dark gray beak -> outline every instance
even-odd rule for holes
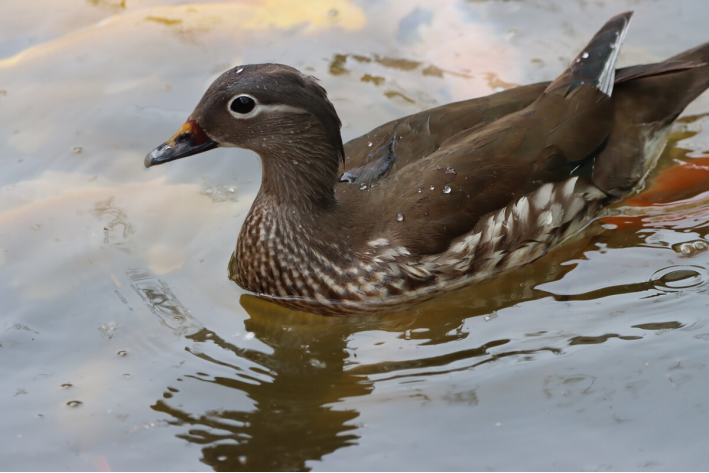
[[[146,168],[207,151],[218,147],[217,143],[209,138],[199,124],[194,120],[188,119],[181,127],[176,134],[172,136],[169,140],[156,148],[145,157],[144,164]]]

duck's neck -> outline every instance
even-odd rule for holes
[[[335,146],[320,138],[294,135],[292,141],[284,145],[282,141],[276,150],[259,150],[263,165],[262,185],[242,228],[236,250],[230,266],[230,277],[243,287],[254,292],[278,295],[298,296],[299,281],[308,279],[308,274],[325,271],[333,264],[340,264],[343,258],[347,258],[349,245],[346,218],[335,197],[334,191],[340,158]]]
[[[330,209],[335,203],[334,188],[337,181],[342,147],[341,142],[333,142],[332,137],[328,138],[320,125],[306,121],[292,130],[282,129],[282,136],[272,141],[264,140],[257,151],[261,157],[263,168],[262,181],[258,198],[269,200],[278,206],[292,206],[308,214],[318,213]]]

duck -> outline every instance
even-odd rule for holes
[[[659,63],[616,68],[618,55],[633,14],[627,11],[609,19],[554,81],[521,86],[483,97],[440,106],[387,123],[343,145],[338,114],[317,79],[284,64],[242,64],[223,73],[209,87],[177,134],[145,156],[144,167],[152,167],[220,147],[239,147],[258,153],[262,166],[262,183],[243,225],[229,263],[229,278],[245,290],[287,308],[324,315],[347,316],[393,312],[460,288],[483,283],[541,257],[587,227],[603,207],[622,199],[641,181],[656,160],[670,126],[688,104],[709,87],[709,42]]]

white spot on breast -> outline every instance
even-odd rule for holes
[[[571,198],[574,194],[575,189],[577,180],[578,180],[578,176],[574,176],[566,181],[565,182],[562,189],[563,193],[566,198]]]
[[[559,203],[555,203],[551,205],[550,210],[552,217],[552,222],[551,222],[553,226],[559,226],[561,223],[564,216],[564,209],[563,204]]]
[[[532,199],[532,204],[538,209],[543,209],[549,203],[553,186],[551,183],[546,183],[534,192],[531,197]]]
[[[548,210],[541,213],[538,218],[538,226],[543,227],[547,227],[551,224],[553,220],[553,216],[551,211]]]
[[[368,242],[368,246],[375,248],[377,247],[384,246],[388,246],[389,244],[389,240],[385,238],[382,237]]]

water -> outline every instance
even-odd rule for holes
[[[709,251],[704,252],[709,223],[709,133],[707,96],[692,104],[642,193],[610,210],[581,237],[533,264],[486,285],[442,297],[404,313],[346,321],[290,312],[247,295],[225,277],[239,228],[258,189],[260,165],[251,152],[224,148],[144,171],[143,156],[177,131],[211,81],[227,68],[253,62],[285,62],[320,78],[342,118],[344,139],[355,137],[386,121],[436,105],[555,77],[608,17],[629,8],[637,11],[619,59],[624,65],[661,59],[708,40],[709,11],[702,1],[631,2],[440,2],[434,10],[429,2],[310,2],[298,10],[286,1],[217,4],[170,1],[68,0],[64,2],[7,0],[0,5],[0,143],[3,171],[0,175],[0,395],[0,457],[5,470],[308,470],[486,470],[706,470],[709,327],[707,323]]]

